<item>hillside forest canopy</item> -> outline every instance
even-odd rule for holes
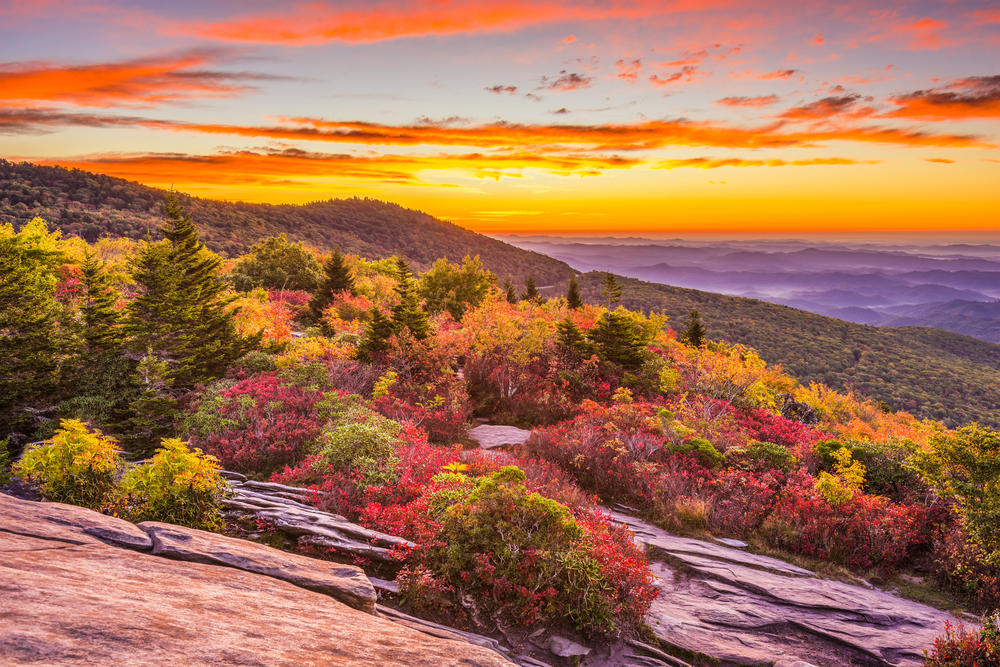
[[[980,611],[1000,605],[1000,436],[986,425],[964,422],[957,429],[819,382],[801,383],[748,345],[719,339],[723,306],[706,298],[676,317],[642,303],[650,291],[610,274],[581,276],[561,294],[528,289],[521,293],[473,254],[457,262],[360,255],[347,246],[323,252],[284,235],[261,238],[240,255],[223,258],[202,243],[200,229],[178,199],[167,197],[164,224],[155,236],[86,239],[52,230],[44,218],[0,226],[0,422],[4,456],[22,456],[13,470],[49,496],[133,518],[161,518],[220,531],[218,466],[253,478],[316,489],[315,503],[373,529],[405,537],[416,545],[397,566],[401,593],[414,604],[463,614],[462,598],[514,623],[561,622],[592,635],[637,634],[656,593],[648,565],[624,526],[612,523],[600,507],[622,502],[655,523],[678,533],[738,538],[764,549],[835,565],[859,574],[888,576],[919,568],[951,595]],[[534,429],[524,447],[510,453],[474,449],[467,433],[475,418]],[[855,364],[882,351],[874,346],[855,353],[847,336],[839,341]],[[128,472],[122,456],[151,461],[142,473]],[[975,359],[976,349],[955,349],[956,358]],[[796,354],[811,354],[805,339]]]
[[[890,408],[955,426],[977,423],[1000,426],[1000,346],[938,329],[907,327],[891,329],[856,324],[756,300],[619,278],[625,290],[622,303],[631,310],[666,313],[677,328],[692,309],[699,309],[706,319],[708,340],[751,346],[769,364],[781,364],[783,370],[804,385],[816,383],[885,403]],[[567,264],[538,253],[528,252],[397,205],[370,199],[333,200],[301,206],[279,206],[222,202],[177,195],[180,202],[192,216],[205,247],[230,261],[244,255],[257,243],[285,235],[292,252],[301,244],[324,256],[336,247],[343,253],[374,260],[404,257],[418,273],[426,271],[442,256],[456,263],[462,258],[478,256],[483,267],[510,285],[514,298],[524,293],[530,278],[541,294],[566,294],[573,271]],[[45,220],[49,231],[60,230],[66,239],[76,235],[92,244],[159,239],[168,192],[91,172],[0,160],[0,221],[19,230],[37,216]],[[604,303],[600,294],[604,273],[592,272],[579,277],[582,297],[592,304]],[[316,267],[310,277],[290,277],[286,288],[297,286],[312,290]],[[247,286],[239,276],[242,269],[261,270],[248,265],[238,268],[229,281],[240,290]]]

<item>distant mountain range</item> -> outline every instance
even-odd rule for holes
[[[646,239],[562,239],[555,237],[499,236],[510,243],[560,259],[580,271],[608,271],[646,281],[760,299],[858,323],[885,326],[929,326],[1000,343],[1000,246],[959,244],[949,245],[900,244],[889,246],[801,241],[745,241],[687,242],[676,240],[658,242]]]

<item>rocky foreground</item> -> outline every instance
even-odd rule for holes
[[[647,544],[661,594],[646,620],[662,649],[636,642],[590,647],[543,634],[518,647],[417,619],[377,604],[376,587],[360,568],[309,558],[248,541],[155,522],[136,525],[78,507],[23,501],[0,493],[0,663],[44,665],[159,665],[168,664],[279,665],[539,666],[577,664],[586,667],[683,667],[691,663],[835,667],[851,665],[917,666],[950,615],[882,592],[819,579],[810,571],[724,545],[673,536],[625,514],[612,515],[635,530],[637,541]],[[377,558],[401,539],[376,533],[293,500],[303,492],[269,484],[233,481],[235,497],[227,501],[229,513],[262,517],[305,545],[318,543]],[[380,589],[392,591],[393,584],[374,579]]]

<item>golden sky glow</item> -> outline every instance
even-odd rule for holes
[[[383,3],[320,2],[293,4],[258,1],[227,5],[7,0],[0,32],[0,157],[85,169],[215,198],[294,203],[357,195],[397,201],[473,229],[491,232],[627,233],[969,229],[1000,230],[1000,10],[988,2],[871,2],[619,1],[399,0]]]

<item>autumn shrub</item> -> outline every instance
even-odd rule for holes
[[[448,444],[467,440],[468,422],[472,414],[471,402],[461,382],[445,382],[416,387],[414,383],[399,382],[394,379],[392,383],[380,390],[376,389],[374,393],[378,394],[373,403],[373,409],[386,417],[399,421],[408,420],[423,428],[432,442]]]
[[[919,506],[895,504],[885,498],[856,492],[845,499],[833,502],[823,495],[816,479],[800,471],[792,474],[779,495],[772,511],[761,526],[761,535],[774,546],[815,558],[828,560],[858,569],[876,567],[887,571],[898,567],[925,539],[925,509]]]
[[[943,635],[936,638],[930,654],[925,651],[926,662],[924,667],[990,667],[1000,664],[1000,615],[994,614],[983,616],[980,630],[969,630],[960,622],[957,627],[946,621]]]
[[[934,578],[944,587],[954,592],[973,607],[982,610],[1000,609],[1000,567],[987,564],[987,555],[982,548],[970,541],[957,520],[951,522],[943,521],[938,525],[932,552]]]
[[[645,560],[625,529],[611,527],[601,517],[592,514],[576,520],[565,506],[524,488],[524,473],[512,466],[486,476],[473,479],[454,473],[438,476],[431,491],[412,505],[426,515],[422,521],[412,520],[411,537],[424,538],[400,577],[402,594],[420,603],[430,594],[443,598],[453,589],[456,596],[471,595],[481,610],[524,625],[564,617],[585,632],[608,634],[637,629],[656,594]],[[436,526],[433,538],[415,532]]]
[[[861,442],[852,449],[852,455],[864,465],[866,469],[864,487],[866,493],[884,496],[895,502],[919,502],[925,500],[929,487],[922,479],[912,463],[914,455],[918,448],[912,440],[891,439],[886,441],[876,442]]]
[[[716,475],[707,486],[706,492],[711,499],[711,511],[707,518],[707,526],[712,532],[735,537],[747,536],[758,529],[773,508],[779,493],[785,482],[785,474],[780,470],[774,468],[760,472],[742,470],[730,468]]]
[[[215,530],[221,527],[220,503],[226,484],[218,471],[217,460],[196,449],[192,451],[180,439],[164,439],[148,464],[133,467],[121,479],[121,489],[126,496],[127,516],[134,521],[158,521],[206,530]]]
[[[358,485],[362,488],[383,483],[393,478],[398,461],[395,450],[402,427],[398,422],[389,419],[361,405],[350,405],[342,414],[328,422],[316,440],[321,462],[339,472],[359,476]]]
[[[52,438],[41,445],[28,449],[13,467],[13,472],[38,488],[43,495],[52,501],[99,509],[112,501],[117,491],[117,477],[125,462],[116,451],[115,443],[98,432],[91,432],[82,421],[63,419]]]
[[[790,420],[763,408],[752,408],[739,413],[736,420],[739,425],[745,432],[750,439],[777,444],[792,448],[802,443],[811,443],[822,437],[821,433],[810,427],[794,420]]]
[[[310,453],[323,425],[316,417],[314,408],[324,395],[286,382],[273,373],[266,373],[237,381],[222,381],[212,384],[195,397],[182,421],[182,429],[194,444],[217,458],[226,469],[255,473],[267,473],[286,465],[295,465]]]
[[[273,355],[260,351],[253,351],[237,360],[230,368],[230,375],[232,375],[242,370],[245,375],[251,375],[272,372],[277,370]]]
[[[729,449],[725,455],[727,465],[736,468],[749,472],[763,472],[774,470],[790,473],[797,465],[797,461],[793,454],[784,446],[768,442],[763,442],[752,440],[743,446]]]

